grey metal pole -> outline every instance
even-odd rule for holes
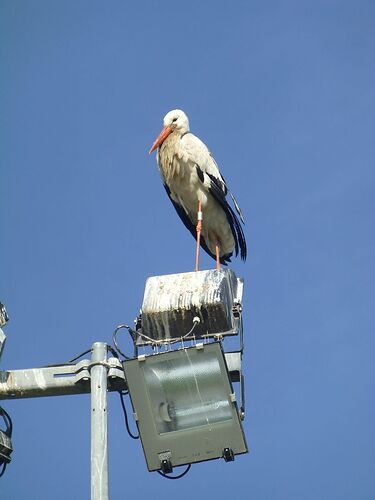
[[[91,500],[109,500],[108,475],[108,443],[107,420],[107,368],[106,364],[107,356],[107,347],[105,343],[101,342],[95,342],[92,347],[91,386]]]

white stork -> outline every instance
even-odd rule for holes
[[[200,245],[216,262],[216,268],[220,269],[220,263],[225,264],[229,262],[234,250],[237,257],[239,251],[242,260],[246,259],[247,250],[243,230],[235,212],[228,202],[225,195],[229,192],[235,208],[242,222],[244,221],[239,205],[233,195],[228,189],[215,161],[205,144],[197,137],[190,132],[188,119],[184,111],[176,109],[168,112],[164,118],[164,127],[152,146],[149,153],[159,147],[157,155],[157,161],[165,189],[178,214],[187,228],[197,240],[195,271],[198,271]]]

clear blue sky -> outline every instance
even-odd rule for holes
[[[247,404],[246,435],[252,452],[229,464],[219,461],[194,466],[188,476],[180,481],[168,481],[147,472],[140,444],[127,438],[117,395],[109,395],[111,499],[154,497],[155,492],[181,500],[198,498],[276,500],[369,500],[375,498],[374,381],[375,204],[374,195],[375,2],[368,1],[175,1],[101,2],[77,0],[73,2],[4,0],[0,1],[0,229],[0,295],[12,318],[6,330],[8,338],[2,369],[34,367],[67,360],[98,341],[109,341],[115,324],[132,321],[140,308],[146,276],[193,270],[195,243],[178,218],[163,190],[155,162],[147,153],[161,127],[164,114],[177,106],[187,112],[193,131],[209,145],[245,214],[249,256],[246,265],[236,260],[231,267],[245,279],[245,312]],[[1,500],[89,498],[89,395],[60,398],[3,402],[14,421],[14,458],[0,482]],[[213,267],[213,261],[204,255],[203,268]]]

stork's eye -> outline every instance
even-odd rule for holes
[[[172,122],[172,123],[177,121],[178,118],[177,117],[173,119]]]

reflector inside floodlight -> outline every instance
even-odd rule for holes
[[[172,466],[180,465],[223,457],[226,449],[234,455],[247,452],[247,448],[242,429],[234,396],[220,342],[209,344],[152,355],[124,362],[125,373],[149,470],[161,469],[163,461],[168,460]]]
[[[191,350],[187,349],[186,356],[173,359],[161,357],[151,364],[145,362],[141,366],[143,371],[150,403],[155,420],[156,429],[159,434],[207,425],[231,419],[232,415],[226,387],[223,383],[219,363],[215,353],[211,352],[201,356],[196,356],[190,361]]]

